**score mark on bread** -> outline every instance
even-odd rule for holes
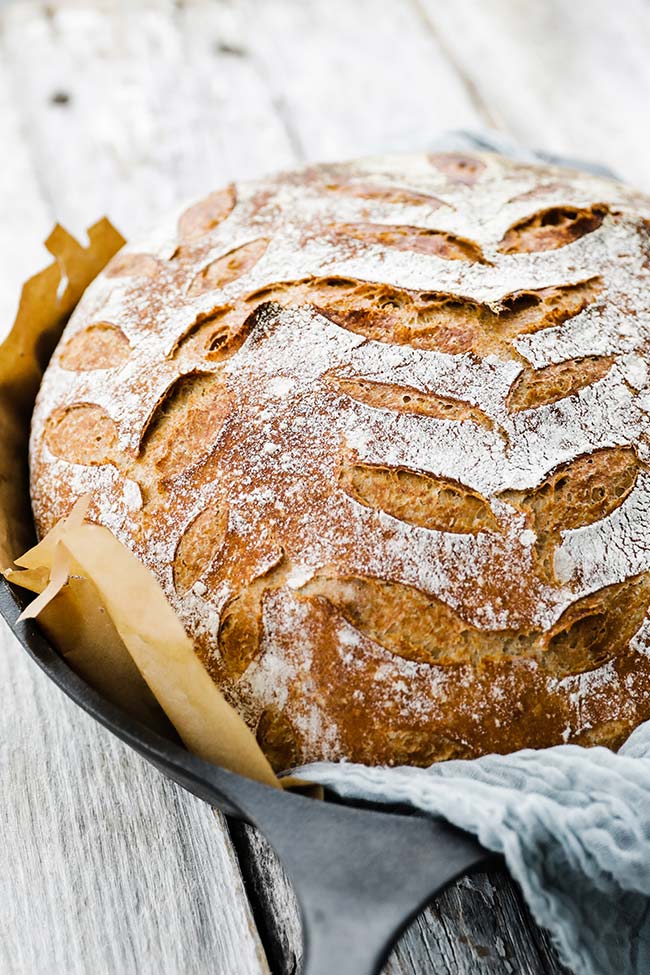
[[[446,205],[439,199],[425,193],[414,192],[398,186],[390,186],[354,181],[325,184],[324,189],[335,194],[357,198],[370,201],[377,201],[390,204],[401,204],[405,206],[427,207],[431,211]]]
[[[205,508],[191,521],[181,536],[176,549],[173,567],[175,589],[180,595],[184,594],[201,578],[216,557],[224,541],[228,526],[228,504],[214,502]]]
[[[519,221],[509,228],[502,240],[498,250],[505,254],[530,253],[557,249],[599,229],[607,213],[607,207],[601,204],[595,204],[586,208],[579,208],[567,206],[556,206],[538,212]]]
[[[128,339],[120,328],[107,322],[101,322],[91,325],[82,331],[75,334],[61,349],[59,361],[62,368],[72,371],[79,371],[99,369],[113,369],[125,363],[128,359],[131,351]]]
[[[481,531],[498,531],[498,525],[487,501],[474,491],[448,480],[397,468],[381,468],[368,465],[357,464],[344,467],[340,481],[341,487],[352,497],[361,503],[375,509],[380,509],[394,517],[410,523],[437,531],[459,533],[473,533]]]
[[[334,238],[346,242],[357,240],[363,243],[434,256],[441,259],[485,263],[480,247],[475,242],[448,232],[411,226],[385,225],[366,223],[333,225],[326,229]]]
[[[89,403],[78,403],[58,409],[49,416],[44,433],[45,442],[52,454],[71,463],[101,465],[111,463],[117,443],[117,430],[114,422],[103,408]]]
[[[331,378],[332,387],[353,399],[372,407],[399,412],[430,416],[438,419],[461,422],[469,420],[488,429],[494,429],[495,423],[481,409],[462,400],[438,395],[430,392],[423,393],[411,387],[360,379],[338,379],[335,373]]]
[[[531,368],[524,369],[511,388],[507,400],[507,406],[510,412],[532,409],[543,405],[552,403],[575,394],[580,390],[597,382],[606,376],[614,362],[614,356],[588,356],[584,358],[555,363],[538,370]]]
[[[184,241],[193,241],[203,237],[218,226],[233,211],[236,201],[236,188],[231,185],[223,190],[211,194],[203,200],[186,210],[179,219],[178,226],[179,237]]]
[[[555,548],[560,542],[562,532],[590,525],[609,516],[622,505],[635,486],[641,468],[634,450],[627,447],[602,449],[579,457],[555,470],[536,488],[528,492],[507,491],[502,493],[501,498],[521,509],[527,516],[527,523],[534,530],[539,557],[548,578],[554,578],[553,559]]]
[[[156,408],[148,424],[141,443],[141,453],[151,460],[156,470],[165,478],[170,478],[187,471],[199,463],[212,449],[216,438],[228,413],[228,396],[213,375],[206,373],[191,373],[182,376],[173,382]]]
[[[231,251],[207,265],[195,276],[190,285],[188,293],[192,296],[221,288],[247,273],[251,270],[264,254],[268,245],[268,240],[264,238],[258,238]]]

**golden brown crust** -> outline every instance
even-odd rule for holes
[[[649,202],[614,183],[553,168],[536,168],[485,156],[439,154],[318,167],[215,193],[181,212],[172,235],[118,255],[84,297],[46,374],[34,417],[31,450],[33,507],[42,533],[84,493],[92,494],[91,517],[107,525],[156,572],[210,672],[244,716],[277,769],[319,758],[414,764],[567,741],[616,746],[650,711],[650,472],[650,386],[648,368]]]

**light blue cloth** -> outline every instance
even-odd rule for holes
[[[587,748],[567,744],[543,750],[526,750],[503,756],[493,755],[469,761],[449,761],[427,768],[375,768],[347,763],[319,763],[299,769],[299,776],[317,781],[344,797],[383,803],[406,804],[434,816],[439,816],[476,835],[485,847],[504,855],[511,875],[520,885],[535,920],[550,932],[564,963],[578,975],[650,975],[650,721],[636,730],[617,754],[601,747]]]

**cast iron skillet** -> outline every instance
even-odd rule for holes
[[[319,801],[265,786],[194,757],[177,741],[160,736],[112,705],[74,673],[32,620],[18,624],[17,619],[30,597],[0,579],[0,612],[31,657],[73,701],[172,780],[213,806],[260,829],[281,858],[293,884],[301,910],[305,953],[304,975],[376,975],[401,931],[423,906],[457,878],[498,861],[471,836],[443,822],[427,818]],[[463,132],[449,135],[436,149],[479,149],[520,156],[503,138]],[[615,175],[602,166],[539,153],[524,152],[524,158],[567,165],[611,177]]]
[[[266,786],[194,757],[179,742],[160,736],[110,703],[77,676],[32,621],[17,623],[17,619],[30,597],[0,580],[0,612],[31,657],[71,699],[173,781],[227,814],[252,824],[264,834],[282,860],[292,882],[301,910],[305,948],[304,975],[376,975],[396,938],[417,911],[459,876],[486,865],[493,857],[474,838],[442,822],[417,816],[323,802]]]

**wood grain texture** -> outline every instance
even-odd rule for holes
[[[28,277],[40,263],[47,263],[47,256],[42,243],[51,228],[51,212],[32,168],[27,148],[22,137],[23,122],[20,109],[16,102],[10,78],[4,62],[0,58],[0,143],[3,147],[0,186],[0,212],[3,216],[0,231],[0,337],[9,328],[17,311],[20,283]]]
[[[436,131],[452,128],[486,126],[490,119],[478,109],[464,82],[450,65],[434,35],[426,27],[417,8],[409,2],[388,3],[383,0],[281,0],[241,0],[233,5],[239,15],[244,49],[259,67],[281,116],[286,119],[297,151],[305,160],[318,161],[393,151],[426,149]]]
[[[48,5],[29,1],[6,8],[0,19],[0,144],[4,147],[0,191],[0,328],[15,308],[17,284],[45,260],[39,245],[55,216],[78,233],[104,212],[128,235],[135,235],[169,206],[223,184],[307,161],[429,146],[441,129],[494,126],[537,147],[604,160],[634,182],[650,188],[645,108],[650,90],[650,7],[642,0],[582,0],[536,3],[532,0],[401,0],[89,0],[62,0]],[[252,915],[221,819],[162,779],[62,698],[20,653],[10,635],[0,640],[0,817],[9,840],[1,849],[0,970],[16,975],[154,973],[267,972],[255,922],[276,975],[299,971],[300,926],[291,889],[272,851],[251,829],[232,825],[253,910]],[[532,923],[517,891],[505,875],[464,879],[414,922],[386,966],[391,975],[431,973],[553,975],[562,971],[545,937]]]
[[[605,163],[624,178],[643,189],[650,190],[650,172],[647,162],[650,149],[647,109],[650,86],[650,7],[645,0],[623,0],[615,4],[604,0],[544,0],[454,0],[453,4],[432,0],[417,0],[435,37],[449,51],[463,76],[482,96],[505,131],[531,147]]]
[[[232,12],[227,4],[207,2],[184,6],[169,1],[132,3],[99,0],[95,3],[68,2],[50,6],[28,3],[6,9],[0,43],[4,62],[8,65],[38,178],[58,219],[76,233],[84,230],[90,214],[107,213],[126,236],[135,235],[184,198],[202,195],[238,175],[249,176],[293,164],[295,157],[283,124],[275,112],[266,86],[252,63],[229,52],[220,39],[232,36]]]
[[[0,634],[0,738],[2,742],[0,830],[0,971],[9,975],[89,974],[139,975],[201,973],[213,975],[261,975],[269,971],[243,889],[241,875],[221,819],[216,821],[207,806],[166,780],[70,702],[32,664],[3,624]]]

